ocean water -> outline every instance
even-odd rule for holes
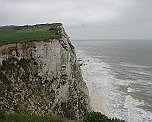
[[[85,76],[85,80],[87,80],[87,84],[91,85],[94,88],[101,91],[101,93],[104,98],[104,107],[106,111],[115,117],[125,120],[129,122],[152,122],[152,40],[92,40],[84,41],[78,40],[80,41],[73,41],[73,43],[76,48],[78,58],[82,59],[83,66],[82,66]]]

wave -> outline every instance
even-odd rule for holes
[[[104,103],[102,100],[102,105],[100,106],[103,106],[105,113],[110,115],[110,117],[115,117],[126,120],[126,121],[131,122],[151,122],[152,120],[152,113],[148,111],[146,111],[138,107],[144,105],[144,101],[140,101],[132,96],[132,92],[133,93],[137,90],[133,88],[132,89],[131,84],[135,82],[131,80],[116,79],[110,65],[97,58],[95,57],[97,56],[91,56],[86,54],[85,51],[79,50],[77,50],[77,56],[80,60],[81,59],[82,66],[81,66],[83,74],[83,76],[88,86],[98,91],[102,96],[104,100]],[[126,65],[125,63],[124,67]]]

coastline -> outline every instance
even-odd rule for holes
[[[100,91],[97,90],[87,83],[87,85],[89,92],[90,102],[91,110],[95,111],[96,112],[100,112],[105,115],[109,117],[109,118],[113,118],[113,116],[109,113],[108,112],[107,110],[106,112],[105,105],[104,98]]]
[[[85,69],[85,65],[82,65],[81,67],[83,78],[85,82],[87,85],[89,93],[90,100],[90,104],[91,110],[96,112],[100,112],[110,118],[113,118],[114,116],[108,112],[105,108],[105,104],[104,97],[101,92],[102,91],[100,91],[96,89],[92,86],[90,81],[88,81],[86,73],[88,72],[86,70],[88,69]]]
[[[138,62],[134,64],[134,60],[129,61],[121,55],[131,56],[130,53],[129,47],[124,48],[127,52],[123,52],[123,45],[118,40],[114,42],[119,45],[114,45],[118,48],[112,48],[111,50],[107,50],[108,47],[113,46],[113,42],[108,42],[106,46],[104,41],[98,41],[96,44],[92,41],[81,41],[75,42],[77,46],[77,53],[81,66],[83,77],[86,83],[89,90],[90,101],[92,110],[101,112],[109,117],[114,117],[130,122],[136,122],[151,121],[152,119],[151,106],[150,97],[145,97],[145,93],[148,96],[152,96],[149,94],[151,90],[150,87],[152,73],[151,75],[151,69],[150,65],[145,65],[140,61],[141,65],[138,64]],[[115,55],[117,51],[122,51],[118,57],[118,59],[124,58],[124,62],[119,63],[115,56],[110,58],[111,55]],[[143,43],[140,43],[136,45],[141,47],[144,49],[146,47],[148,48],[145,50],[151,50],[150,46],[145,46],[141,46]],[[141,52],[141,50],[137,48],[133,45],[138,52]],[[130,41],[128,46],[134,44]],[[133,55],[138,55],[136,51]],[[146,52],[144,53],[148,55],[150,53]],[[149,42],[146,44],[150,44]]]
[[[100,112],[110,118],[116,117],[115,116],[108,112],[105,107],[105,102],[104,97],[101,91],[97,89],[93,86],[93,84],[92,80],[96,80],[95,79],[91,79],[87,77],[91,75],[89,74],[92,72],[87,72],[91,69],[90,68],[92,69],[90,64],[92,63],[92,59],[91,59],[85,55],[83,54],[81,50],[78,50],[77,55],[79,63],[80,65],[81,63],[81,69],[83,78],[88,88],[90,100],[90,104],[91,110],[96,112]],[[83,58],[85,57],[86,59]]]

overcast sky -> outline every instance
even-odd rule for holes
[[[121,38],[128,39],[134,38],[141,39],[152,39],[152,0],[0,0],[0,25],[8,25],[13,24],[17,25],[30,24],[43,23],[62,22],[69,36],[73,39],[117,39]]]

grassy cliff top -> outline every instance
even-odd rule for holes
[[[40,24],[32,25],[16,26],[13,25],[9,26],[1,26],[0,29],[0,43],[6,43],[19,42],[28,41],[37,40],[35,41],[50,39],[60,39],[61,37],[60,30],[60,26],[62,26],[62,23],[53,23],[51,24]]]

